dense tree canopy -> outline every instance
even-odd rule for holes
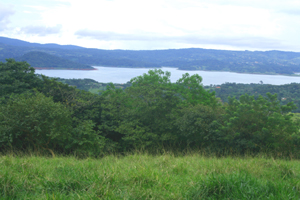
[[[228,102],[228,96],[235,96],[238,100],[241,95],[242,95],[246,93],[257,98],[261,95],[262,96],[267,97],[267,93],[275,94],[276,93],[281,105],[285,105],[291,102],[294,102],[298,108],[293,110],[293,112],[300,112],[300,84],[298,83],[294,83],[282,85],[278,85],[264,84],[262,81],[261,83],[253,84],[244,84],[230,83],[226,83],[221,85],[217,85],[205,86],[205,90],[206,89],[210,91],[214,91],[217,97],[221,99],[224,102]]]
[[[124,89],[117,88],[112,84],[108,84],[106,90],[96,94],[81,90],[51,78],[34,75],[34,69],[24,62],[17,62],[9,58],[6,63],[0,63],[0,86],[1,90],[0,99],[0,150],[11,148],[23,150],[32,148],[46,150],[52,153],[74,153],[78,155],[89,155],[100,156],[104,153],[110,151],[124,152],[136,149],[143,149],[149,151],[158,151],[166,149],[179,151],[188,148],[199,149],[220,154],[229,150],[238,153],[269,151],[282,152],[288,154],[300,150],[299,121],[289,112],[296,108],[292,101],[282,106],[276,95],[256,96],[242,95],[239,99],[229,98],[228,103],[223,103],[215,97],[215,93],[205,89],[201,84],[202,80],[201,76],[185,74],[175,83],[171,83],[170,79],[171,73],[160,70],[152,70],[131,80],[129,86]]]
[[[291,136],[298,131],[296,125],[291,121],[292,114],[287,114],[296,107],[292,102],[287,105],[281,106],[277,98],[276,94],[272,95],[268,92],[266,97],[259,96],[255,101],[254,96],[244,95],[241,96],[239,101],[234,98],[229,98],[229,102],[226,108],[226,112],[222,125],[219,130],[224,136],[224,138],[230,146],[234,146],[238,151],[243,152],[247,150],[257,151],[263,148],[267,147],[271,149],[276,148],[282,148],[281,150],[291,147]]]
[[[0,62],[0,86],[1,84],[0,92],[0,96],[6,96],[15,93],[19,94],[31,89],[38,87],[41,82],[39,78],[35,75],[35,71],[28,63],[24,62],[17,62],[13,59],[7,59],[6,63],[4,63]]]

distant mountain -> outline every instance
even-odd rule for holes
[[[83,64],[77,63],[76,63],[72,61],[52,55],[42,52],[37,51],[34,51],[27,53],[20,57],[15,60],[21,61],[25,61],[28,62],[31,66],[37,69],[82,69],[91,70],[95,68]]]
[[[79,63],[60,57],[58,53],[67,50],[85,49],[82,47],[71,45],[45,44],[32,43],[16,39],[13,39],[4,37],[0,37],[0,61],[5,62],[5,59],[9,58],[13,58],[19,61],[27,61],[32,67],[40,69],[63,69],[90,70],[94,69],[94,68],[86,64]]]
[[[5,61],[6,58],[22,58],[27,61],[34,63],[35,67],[48,66],[52,65],[53,59],[57,61],[56,65],[66,69],[78,69],[79,64],[86,66],[107,66],[111,67],[150,68],[159,68],[164,66],[173,67],[184,70],[193,70],[226,71],[246,73],[281,74],[292,74],[295,72],[300,72],[300,52],[270,51],[238,51],[218,50],[194,48],[186,49],[152,50],[143,50],[139,51],[127,50],[106,50],[86,48],[70,45],[44,44],[31,43],[19,40],[2,37],[0,37],[0,61]],[[34,61],[39,55],[48,57],[46,59],[41,59]],[[46,54],[27,54],[31,52],[42,52]],[[65,61],[71,61],[67,65]],[[55,57],[49,58],[50,55]]]
[[[3,37],[0,36],[0,43],[1,43],[13,46],[31,47],[42,48],[50,48],[67,49],[83,49],[85,48],[73,45],[65,45],[51,44],[53,43],[46,44],[32,43],[16,39],[9,38]]]

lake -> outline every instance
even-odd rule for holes
[[[260,83],[261,80],[265,84],[281,85],[285,84],[294,83],[300,83],[300,77],[291,76],[275,75],[269,75],[247,74],[228,72],[204,71],[192,71],[178,70],[175,68],[169,68],[165,67],[161,70],[171,72],[171,81],[175,82],[182,77],[182,74],[187,73],[191,75],[195,74],[199,74],[203,79],[203,85],[219,85],[227,82],[234,83]],[[88,71],[84,70],[34,70],[38,74],[42,74],[51,77],[56,77],[68,79],[82,79],[87,78],[95,80],[99,82],[108,83],[108,82],[119,83],[125,83],[131,80],[130,79],[148,72],[149,68],[125,68],[107,67],[103,67],[93,66],[98,70],[92,70]]]

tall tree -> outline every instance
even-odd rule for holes
[[[25,62],[17,62],[13,59],[7,59],[5,63],[1,62],[0,63],[0,97],[7,96],[13,93],[17,93],[19,94],[34,88],[36,88],[40,85],[42,81],[37,76],[34,69],[29,64]]]
[[[277,98],[277,94],[272,95],[268,92],[266,97],[259,96],[257,100],[252,96],[247,95],[242,95],[238,101],[234,98],[229,98],[229,102],[224,117],[224,122],[220,130],[224,135],[225,140],[230,147],[241,152],[245,152],[246,150],[255,151],[270,149],[283,150],[288,147],[292,147],[291,143],[292,135],[298,133],[298,129],[295,123],[291,120],[292,114],[287,113],[296,108],[294,104],[291,102],[286,105],[281,106]]]

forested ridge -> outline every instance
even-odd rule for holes
[[[157,151],[162,150],[178,151],[186,149],[200,149],[218,154],[228,151],[243,154],[247,152],[258,153],[264,151],[270,151],[288,155],[299,152],[299,123],[290,112],[296,109],[295,103],[291,102],[281,105],[276,94],[268,93],[264,96],[257,96],[242,95],[238,98],[229,98],[227,103],[223,103],[215,94],[202,86],[202,78],[198,75],[185,74],[175,83],[171,83],[170,78],[171,73],[160,70],[151,70],[146,74],[130,79],[130,86],[125,88],[116,88],[113,84],[109,84],[106,89],[99,94],[94,94],[77,88],[48,77],[35,75],[35,69],[25,62],[18,62],[12,59],[0,63],[0,150],[2,151],[12,148],[22,150],[30,149],[47,151],[54,155],[57,153],[100,156],[108,152],[128,152],[136,149],[153,150]]]
[[[268,92],[272,94],[277,94],[277,99],[279,100],[281,105],[285,105],[290,102],[294,102],[297,107],[298,108],[292,111],[295,112],[300,113],[300,83],[293,83],[282,85],[278,85],[264,84],[262,82],[258,84],[253,83],[249,84],[235,83],[225,83],[220,85],[216,85],[202,86],[207,90],[211,92],[215,92],[216,97],[219,98],[222,102],[227,103],[228,101],[228,97],[234,97],[238,100],[241,95],[247,94],[252,96],[256,99],[261,95],[267,97]],[[72,86],[76,86],[76,88],[98,94],[104,91],[109,83],[101,83],[91,79],[69,79],[57,78],[56,80],[67,84]],[[114,83],[114,87],[124,89],[132,85],[129,81],[125,84],[118,84]]]
[[[279,85],[263,84],[263,82],[259,84],[253,84],[227,83],[219,85],[204,86],[204,88],[209,90],[210,92],[214,91],[216,92],[216,96],[220,98],[223,102],[228,102],[228,96],[235,97],[238,99],[241,95],[245,94],[252,95],[256,98],[257,98],[261,95],[265,97],[266,97],[266,93],[277,94],[277,98],[280,102],[281,105],[285,105],[290,102],[294,102],[297,107],[298,108],[292,111],[295,112],[299,113],[300,111],[300,84],[298,83],[293,83],[281,85]]]
[[[0,37],[0,61],[4,62],[6,58],[13,58],[19,61],[27,61],[34,67],[38,67],[37,63],[48,68],[54,67],[60,69],[63,65],[65,69],[92,69],[92,66],[127,67],[134,68],[150,68],[173,67],[184,70],[198,70],[221,71],[227,71],[245,73],[280,74],[294,75],[294,73],[300,72],[300,52],[268,51],[238,51],[220,50],[193,48],[187,49],[148,50],[141,50],[137,51],[131,50],[107,50],[86,48],[69,45],[43,44],[31,43],[19,40],[2,37]],[[38,57],[34,56],[37,52],[44,53]],[[54,61],[57,63],[53,66]]]

